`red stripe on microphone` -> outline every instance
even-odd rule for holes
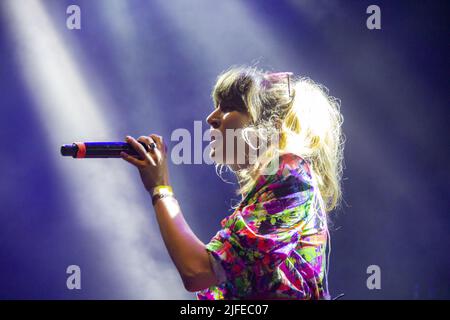
[[[74,144],[76,144],[78,148],[78,152],[77,153],[76,158],[85,158],[86,154],[86,147],[85,143],[81,142],[77,142]]]

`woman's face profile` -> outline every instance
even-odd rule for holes
[[[244,164],[242,160],[246,158],[247,146],[243,140],[239,131],[250,123],[251,119],[246,110],[240,110],[237,108],[225,106],[219,104],[207,118],[206,121],[211,127],[211,148],[210,157],[217,163],[227,164],[232,166],[235,165]],[[234,137],[233,146],[234,144],[234,150],[227,150],[227,134],[229,138]],[[245,148],[238,148],[238,143]]]

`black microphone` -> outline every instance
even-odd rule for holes
[[[61,146],[61,156],[71,156],[74,158],[121,158],[120,154],[122,151],[130,155],[135,156],[140,158],[139,153],[129,144],[125,142],[76,142],[72,144],[68,144]],[[145,149],[147,151],[149,150],[149,146],[142,142],[138,141]]]

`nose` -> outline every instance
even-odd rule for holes
[[[206,120],[208,124],[212,126],[214,129],[218,129],[216,128],[220,127],[220,122],[217,116],[218,114],[215,109],[209,116],[208,116]]]

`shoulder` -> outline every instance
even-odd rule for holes
[[[269,195],[273,195],[276,197],[280,197],[289,194],[312,189],[312,181],[310,165],[304,158],[297,154],[289,152],[284,152],[272,158],[270,165],[272,169],[266,174],[260,175],[254,191],[258,194],[266,195],[265,199]]]
[[[261,201],[265,201],[274,198],[278,198],[288,194],[309,190],[312,188],[312,183],[310,166],[307,160],[297,154],[289,152],[283,152],[272,158],[268,166],[272,168],[265,171],[259,175],[253,187],[241,203],[241,206]]]
[[[279,166],[278,164],[278,170],[276,174],[278,179],[284,180],[292,176],[297,179],[304,181],[311,181],[311,171],[309,162],[299,155],[291,152],[280,153],[278,157]]]

